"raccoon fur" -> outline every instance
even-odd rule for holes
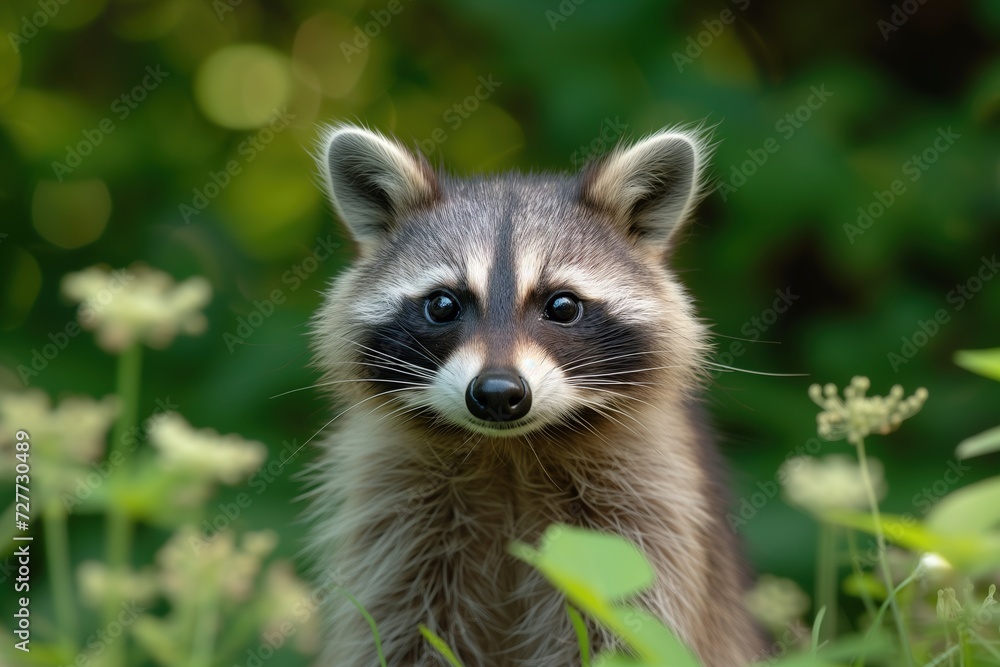
[[[438,172],[392,139],[361,127],[342,125],[327,129],[316,158],[334,209],[358,245],[359,258],[334,281],[312,325],[315,361],[338,406],[315,469],[311,495],[312,546],[323,596],[326,631],[320,665],[371,667],[379,663],[372,631],[356,605],[364,607],[376,624],[389,667],[448,664],[417,630],[422,622],[446,641],[466,667],[580,665],[580,654],[562,595],[534,570],[507,553],[512,539],[535,545],[548,525],[560,522],[624,536],[652,562],[657,581],[640,603],[677,633],[708,667],[738,667],[761,653],[756,629],[743,607],[745,573],[738,544],[724,520],[727,494],[723,466],[705,429],[699,399],[709,347],[705,328],[667,262],[700,195],[708,144],[699,132],[665,130],[613,151],[578,174],[507,174],[458,179]],[[593,625],[591,650],[620,646],[611,634]]]

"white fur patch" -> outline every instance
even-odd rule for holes
[[[527,243],[522,243],[518,251],[516,271],[516,289],[515,302],[519,304],[523,302],[539,282],[545,267],[546,258],[542,250]]]
[[[467,288],[480,299],[480,303],[488,309],[487,298],[489,293],[490,275],[493,263],[493,257],[489,248],[480,246],[468,249],[465,255],[465,279]]]
[[[582,298],[604,302],[611,313],[622,320],[640,323],[655,321],[661,311],[660,302],[651,295],[645,294],[643,289],[638,289],[628,282],[615,267],[584,265],[564,265],[551,269],[550,278],[554,284],[563,286]]]

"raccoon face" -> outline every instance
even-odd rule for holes
[[[458,180],[434,173],[425,161],[384,136],[351,125],[329,129],[316,157],[334,208],[359,245],[360,259],[336,281],[315,323],[314,342],[318,362],[341,397],[354,405],[387,405],[396,419],[418,422],[431,429],[454,428],[496,436],[588,428],[596,417],[628,425],[631,411],[658,391],[684,392],[696,387],[705,333],[691,311],[690,300],[665,266],[666,258],[696,200],[707,147],[697,134],[664,131],[616,151],[576,176],[516,174]]]

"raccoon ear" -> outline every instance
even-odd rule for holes
[[[701,174],[710,150],[706,141],[696,133],[671,130],[665,130],[643,139],[631,146],[618,147],[605,157],[586,168],[582,176],[582,198],[585,203],[611,215],[616,222],[626,227],[627,233],[641,243],[648,244],[661,252],[669,249],[677,231],[698,202]]]
[[[350,125],[341,125],[327,129],[321,140],[320,153],[316,157],[325,187],[336,211],[355,239],[363,246],[375,243],[394,228],[402,214],[430,205],[438,198],[438,182],[426,160],[409,152],[396,141],[373,131]]]

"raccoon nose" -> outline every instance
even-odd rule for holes
[[[527,414],[531,405],[531,391],[526,381],[511,370],[501,369],[489,369],[471,381],[466,392],[466,404],[469,410],[474,416],[484,420],[501,422],[519,419]]]

